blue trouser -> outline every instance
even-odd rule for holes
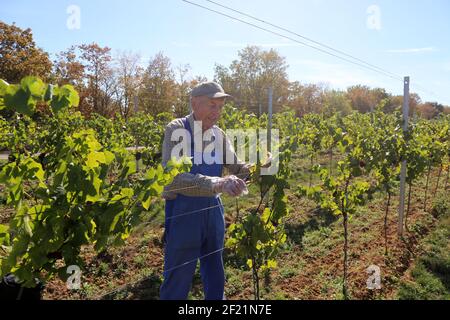
[[[197,263],[200,257],[200,271],[204,289],[205,300],[222,300],[224,296],[224,289],[225,279],[222,252],[224,244],[225,223],[223,206],[219,197],[191,197],[178,194],[176,199],[166,201],[165,214],[165,241],[164,280],[160,290],[160,300],[183,300],[187,299],[191,286]],[[190,173],[194,174],[198,173],[209,176],[222,176],[222,164],[201,164],[193,166]],[[191,132],[188,123],[184,119],[185,127]]]
[[[225,280],[222,256],[222,250],[224,243],[224,218],[220,198],[189,197],[178,195],[177,199],[166,201],[166,208],[172,209],[174,213],[187,213],[205,208],[214,207],[214,208],[170,219],[166,225],[166,240],[164,274],[164,281],[161,287],[160,298],[164,300],[186,300],[190,290],[193,277],[199,257],[203,257],[200,261],[200,271],[204,289],[205,300],[222,300],[224,296],[224,286]]]

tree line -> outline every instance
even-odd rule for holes
[[[192,76],[190,64],[174,66],[170,58],[162,52],[156,53],[145,65],[139,55],[130,51],[113,54],[111,48],[103,47],[96,43],[74,45],[59,53],[51,60],[50,55],[36,45],[31,29],[22,29],[14,24],[10,25],[0,21],[0,78],[12,83],[17,83],[26,76],[31,75],[37,76],[48,82],[59,85],[72,84],[79,93],[80,97],[79,111],[88,118],[93,112],[110,118],[119,113],[125,120],[137,111],[143,112],[154,116],[163,112],[170,112],[177,116],[182,116],[189,112],[189,91],[198,83],[208,79],[203,75]],[[257,114],[264,111],[267,107],[268,94],[267,89],[271,85],[274,90],[273,102],[275,112],[290,109],[300,116],[310,113],[322,113],[329,115],[339,112],[345,116],[355,110],[364,113],[379,109],[385,112],[391,112],[401,107],[404,96],[393,95],[382,88],[372,88],[359,84],[349,87],[345,90],[334,90],[323,84],[304,83],[288,80],[288,61],[274,49],[264,50],[255,46],[249,46],[237,52],[237,58],[228,66],[218,64],[214,66],[214,80],[220,82],[226,91],[233,95],[235,104]],[[412,93],[410,99],[410,113],[429,119],[436,117],[441,113],[450,114],[450,107],[439,103],[422,101],[418,94]],[[12,116],[2,112],[3,117]]]

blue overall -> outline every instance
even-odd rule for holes
[[[165,213],[165,243],[164,280],[160,289],[160,300],[187,300],[199,256],[208,256],[200,259],[200,271],[206,300],[224,300],[224,291],[225,277],[221,250],[224,245],[225,224],[224,219],[224,210],[219,196],[207,197],[191,197],[178,194],[175,200],[166,200]],[[218,177],[222,175],[222,164],[208,164],[203,163],[199,165],[193,164],[190,173]],[[194,152],[193,135],[187,118],[183,118],[184,127],[191,133],[191,157]],[[195,213],[190,212],[203,210]]]

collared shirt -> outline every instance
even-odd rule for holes
[[[211,197],[216,195],[213,190],[213,182],[219,177],[212,177],[199,174],[181,173],[175,177],[172,183],[165,187],[162,197],[168,199],[175,199],[177,194],[182,194],[186,196],[205,197]],[[216,152],[216,155],[223,157],[223,165],[229,174],[236,175],[240,178],[244,178],[249,174],[251,165],[248,165],[238,159],[233,147],[230,141],[223,130],[216,126],[212,126],[212,134],[217,145],[223,147],[223,151]],[[171,158],[173,148],[180,142],[178,141],[172,141],[172,135],[176,129],[184,129],[184,125],[181,119],[175,119],[166,126],[163,144],[162,157],[162,165],[165,167],[167,163]],[[203,141],[203,138],[196,135],[203,135],[202,129],[198,132],[194,132],[194,117],[191,113],[187,118],[192,129],[194,141],[202,141],[202,149],[194,151],[207,152],[205,149],[212,141]],[[227,154],[234,160],[230,163],[226,163]]]

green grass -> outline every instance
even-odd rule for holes
[[[424,244],[423,253],[416,261],[411,273],[412,281],[406,281],[401,282],[398,294],[398,298],[404,300],[450,300],[450,200],[444,195],[442,195],[435,200],[433,207],[433,216],[442,217],[435,230],[430,233],[425,239]]]
[[[280,270],[280,274],[282,278],[284,278],[288,279],[293,277],[297,275],[299,272],[298,268],[294,268],[294,267],[289,266],[281,269]]]
[[[141,268],[145,267],[148,260],[148,259],[147,255],[143,254],[139,254],[141,255],[138,255],[133,258],[133,262],[137,267]]]
[[[109,272],[110,268],[109,269],[109,264],[104,262],[101,262],[98,268],[98,272],[97,270],[98,275],[105,275]]]
[[[225,270],[226,274],[226,278],[225,295],[228,296],[234,295],[244,290],[246,285],[242,279],[243,275],[244,272],[238,269],[230,268],[232,267],[227,267]]]

